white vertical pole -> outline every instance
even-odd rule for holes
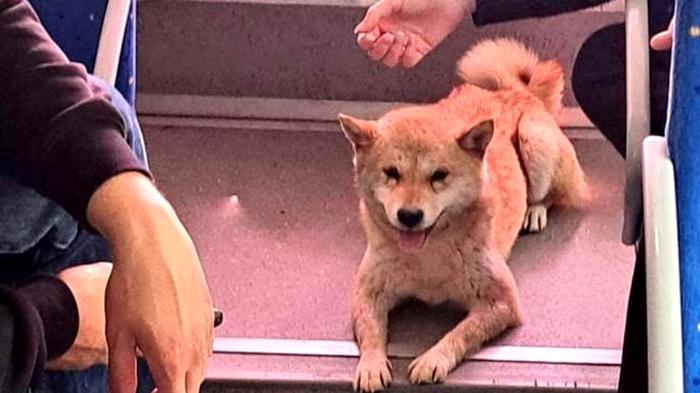
[[[649,393],[680,393],[684,392],[680,277],[676,199],[674,173],[674,168],[669,156],[666,139],[658,136],[650,136],[644,140],[643,163],[644,206],[644,223],[646,250],[646,277],[648,340],[648,371]]]
[[[108,0],[101,33],[98,45],[95,67],[93,74],[113,85],[115,84],[119,62],[129,11],[131,0]]]
[[[637,241],[642,209],[641,180],[641,156],[643,139],[649,134],[650,126],[650,77],[649,54],[648,11],[646,0],[626,0],[626,9],[626,121],[627,127],[625,203],[623,237],[623,243],[630,245]]]

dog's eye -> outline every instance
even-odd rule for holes
[[[397,168],[393,166],[390,167],[384,169],[384,171],[385,175],[389,178],[397,181],[401,178],[399,172]]]
[[[448,172],[446,170],[442,169],[437,169],[431,176],[430,181],[433,182],[437,182],[444,181],[447,176],[448,176]]]

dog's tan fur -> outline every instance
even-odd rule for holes
[[[585,200],[587,189],[573,147],[557,126],[552,115],[561,105],[562,70],[553,62],[541,62],[521,45],[509,40],[483,42],[470,51],[459,64],[458,71],[469,83],[457,87],[450,96],[434,104],[408,107],[391,111],[375,122],[340,115],[341,126],[353,146],[356,178],[360,193],[360,215],[367,239],[367,248],[355,279],[352,307],[353,326],[361,354],[355,378],[355,389],[368,392],[380,390],[391,382],[391,367],[386,354],[388,312],[404,298],[415,297],[432,305],[451,300],[469,310],[468,316],[431,348],[412,362],[408,370],[412,383],[442,382],[453,368],[487,341],[523,321],[515,280],[505,262],[524,222],[535,220],[537,230],[544,226],[541,218],[551,204],[576,205]],[[422,219],[410,231],[399,215],[401,209],[422,210]],[[477,64],[492,64],[483,69]]]

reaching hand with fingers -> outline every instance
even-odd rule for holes
[[[358,44],[372,60],[379,61],[389,67],[400,65],[407,68],[413,67],[418,63],[453,31],[467,14],[473,12],[476,6],[475,0],[380,0],[368,9],[364,18],[355,29]]]
[[[198,256],[192,241],[170,205],[146,176],[135,172],[127,172],[108,179],[93,195],[88,206],[88,221],[110,241],[114,256],[114,267],[106,289],[106,336],[109,349],[109,379],[110,393],[133,393],[136,388],[136,371],[135,364],[138,348],[148,364],[160,393],[197,393],[203,380],[208,358],[212,351],[214,316],[212,302]]]

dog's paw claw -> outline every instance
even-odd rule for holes
[[[392,366],[389,360],[383,355],[365,355],[361,357],[357,367],[355,377],[353,381],[353,387],[355,392],[370,393],[377,392],[389,387],[392,382]]]
[[[430,350],[429,351],[415,359],[409,366],[409,378],[412,384],[418,384],[441,383],[446,380],[448,374],[452,368],[453,364],[448,357],[436,351]]]
[[[545,229],[547,225],[547,207],[543,205],[539,204],[537,205],[528,206],[523,223],[523,230],[528,232],[533,233],[539,232]]]

